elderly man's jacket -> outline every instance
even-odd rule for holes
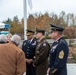
[[[26,67],[25,62],[25,57],[24,52],[15,45],[10,43],[6,43],[8,44],[0,44],[0,75],[23,75],[23,73],[24,73],[26,68],[24,67]]]

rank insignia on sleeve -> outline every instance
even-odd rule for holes
[[[59,56],[60,59],[63,59],[64,55],[64,51],[62,51],[64,50],[60,51]]]

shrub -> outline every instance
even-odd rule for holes
[[[76,61],[76,54],[72,54],[73,59],[75,59]]]
[[[67,39],[69,38],[65,35],[62,36],[66,39]]]
[[[51,39],[51,36],[45,36],[46,39]]]

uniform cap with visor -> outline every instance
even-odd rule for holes
[[[26,35],[28,36],[35,33],[33,32],[35,31],[29,30],[25,30],[27,31]]]
[[[64,31],[64,28],[61,26],[56,25],[54,24],[50,24],[51,28],[52,27],[50,31],[51,34],[53,31],[57,31],[62,32]]]
[[[45,30],[43,29],[37,29],[36,27],[36,33],[40,33],[45,34]]]

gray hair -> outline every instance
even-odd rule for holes
[[[7,38],[6,35],[2,34],[0,36],[0,43],[6,43],[7,42]]]
[[[7,38],[11,38],[12,36],[11,32],[10,34],[9,32],[6,36]]]
[[[16,45],[20,45],[21,41],[21,37],[19,35],[15,34],[14,34],[11,39],[11,41],[15,43]]]

